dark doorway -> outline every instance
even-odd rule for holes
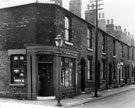
[[[113,64],[109,63],[109,87],[113,86],[112,85],[112,65]]]
[[[53,69],[52,56],[48,55],[39,55],[38,60],[38,79],[39,77],[38,83],[39,81],[38,86],[38,95],[41,96],[52,96],[54,95],[53,91],[54,93],[53,88]]]
[[[81,90],[82,92],[85,91],[85,68],[86,62],[85,64],[85,59],[82,58],[81,61]]]
[[[98,77],[98,89],[100,89],[100,61],[98,61],[98,67],[97,71],[98,69],[98,75],[97,73]]]
[[[125,84],[127,84],[127,67],[125,65]]]

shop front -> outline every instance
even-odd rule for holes
[[[76,94],[77,88],[77,69],[76,64],[77,52],[75,51],[69,50],[62,48],[61,47],[60,54],[60,58],[57,49],[57,47],[49,46],[31,46],[27,47],[27,98],[33,100],[37,99],[37,97],[44,97],[53,96],[57,97],[58,83],[58,78],[57,74],[60,67],[61,69],[60,75],[61,81],[60,85],[61,89],[60,94],[61,92],[61,97],[65,97],[69,95],[69,92],[71,96],[72,95]],[[60,59],[60,64],[59,62]]]

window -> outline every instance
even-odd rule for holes
[[[73,86],[73,74],[75,70],[75,60],[70,58],[64,57],[62,57],[61,63],[62,67],[61,76],[61,85],[66,87],[71,86]]]
[[[115,67],[116,63],[114,61],[113,64],[113,79],[116,79],[116,72]]]
[[[113,40],[113,56],[116,56],[116,49],[115,40]]]
[[[124,57],[123,53],[124,55],[123,50],[123,44],[121,44],[122,48],[121,57],[122,59]]]
[[[87,42],[88,48],[92,49],[92,28],[89,27],[87,30]]]
[[[88,59],[88,79],[90,80],[94,79],[92,77],[92,59]]]
[[[69,18],[70,17],[65,17],[65,40],[69,42],[71,42],[71,22]]]
[[[11,55],[11,83],[24,83],[24,76],[26,73],[26,62],[25,64],[26,60],[26,57],[23,55]]]
[[[132,64],[132,77],[134,77],[134,66]]]
[[[130,59],[129,56],[129,47],[127,47],[127,59],[129,60]]]
[[[132,48],[132,60],[134,60],[134,48]]]
[[[102,79],[105,80],[106,79],[105,76],[105,59],[103,59],[102,62],[103,70],[102,75]]]
[[[105,53],[106,47],[106,41],[105,34],[102,34],[102,52]]]

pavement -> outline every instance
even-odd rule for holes
[[[81,104],[93,101],[97,101],[95,100],[100,99],[107,97],[108,96],[115,95],[119,93],[124,92],[135,89],[135,84],[131,84],[133,85],[127,85],[122,87],[109,89],[101,91],[98,92],[98,93],[100,97],[94,97],[94,93],[93,92],[91,93],[84,94],[70,98],[62,99],[61,102],[62,106],[60,107],[65,108],[66,108],[78,105],[82,105]],[[14,99],[4,98],[0,98],[0,108],[23,108],[27,107],[32,108],[58,108],[57,103],[57,99],[56,101],[55,97],[51,97],[47,98],[40,98],[37,100],[20,100]]]

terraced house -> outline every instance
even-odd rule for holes
[[[61,1],[59,0],[60,3],[54,4],[50,3],[34,3],[0,9],[0,97],[7,97],[25,99],[30,99],[35,100],[39,96],[57,96],[58,87],[56,82],[58,81],[57,73],[59,68],[61,68],[61,98],[71,97],[79,95],[83,92],[87,92],[91,93],[94,89],[95,67],[95,27],[91,19],[92,13],[87,10],[86,13],[86,20],[81,18],[81,0],[70,0],[70,11],[67,10],[60,6]],[[122,31],[120,26],[116,26],[113,24],[113,20],[108,20],[106,25],[104,22],[104,19],[101,14],[99,21],[98,38],[98,59],[98,89],[102,90],[110,88],[124,86],[135,82],[135,73],[134,50],[135,50],[133,38],[128,37],[130,34]],[[64,45],[60,49],[60,66],[58,62],[59,58],[58,54],[58,50],[55,44],[55,39],[57,35],[61,35],[64,40]]]

